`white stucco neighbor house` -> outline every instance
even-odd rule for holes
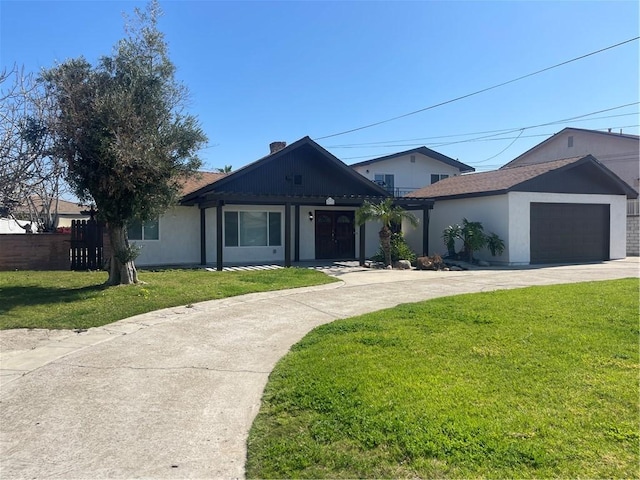
[[[498,264],[519,265],[550,263],[575,263],[624,258],[626,254],[626,198],[637,198],[637,193],[593,156],[588,155],[449,178],[409,194],[434,199],[435,203],[429,219],[429,239],[430,253],[446,253],[441,234],[447,226],[462,222],[462,218],[482,222],[485,232],[496,232],[505,242],[505,251],[498,257],[493,258],[488,251],[479,252],[478,257]],[[409,231],[406,238],[412,246],[421,240]]]
[[[393,196],[400,197],[425,186],[435,183],[443,179],[474,171],[476,169],[458,161],[423,146],[417,148],[372,159],[350,165],[357,172],[386,189]]]
[[[518,156],[501,168],[528,165],[558,159],[591,154],[637,192],[640,191],[640,136],[607,131],[589,130],[569,127],[564,129]],[[627,255],[640,255],[640,207],[637,198],[627,200]]]

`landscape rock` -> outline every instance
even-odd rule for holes
[[[442,259],[439,255],[434,255],[430,257],[426,256],[418,257],[416,261],[416,268],[420,270],[443,270],[446,266]]]
[[[399,260],[393,264],[393,268],[401,270],[404,270],[411,269],[411,265],[410,261],[406,260]]]
[[[492,265],[488,262],[484,260],[479,260],[477,263],[477,265],[483,267],[488,267]]]

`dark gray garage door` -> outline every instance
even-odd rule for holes
[[[553,203],[530,203],[530,255],[532,264],[549,263],[564,263],[609,260],[610,208],[609,204],[575,204]]]

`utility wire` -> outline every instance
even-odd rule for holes
[[[640,104],[640,102],[634,102],[622,105],[580,115],[563,119],[530,126],[478,132],[459,134],[454,134],[439,136],[415,138],[402,140],[395,140],[361,143],[334,145],[328,146],[325,148],[355,148],[379,146],[385,146],[390,143],[419,141],[466,136],[490,134],[494,133],[497,135],[512,133],[524,129],[529,129],[559,124],[571,121],[578,121],[578,119],[583,119],[582,121],[611,118],[622,116],[637,115],[637,113],[631,113],[598,117],[586,119],[583,118],[606,112]]]
[[[471,142],[475,142],[498,141],[522,138],[547,137],[552,137],[555,133],[547,133],[543,134],[525,135],[524,136],[496,138],[480,137],[476,138],[443,143],[428,143],[424,146],[435,148],[455,144]],[[374,159],[378,156],[369,154],[370,155],[364,155],[348,157],[339,157],[343,160],[370,159]],[[422,144],[406,144],[402,145],[386,145],[383,147],[408,147],[423,146]],[[634,128],[640,126],[640,125],[631,125],[611,127],[612,129],[629,128]],[[606,130],[606,128],[602,128],[598,129],[591,129],[593,130],[602,131]],[[466,162],[471,165],[479,162]]]
[[[635,37],[625,41],[615,44],[551,66],[516,78],[493,86],[489,87],[461,96],[433,105],[411,112],[359,127],[336,133],[315,138],[316,141],[343,135],[362,130],[393,121],[410,116],[464,99],[504,86],[559,67],[603,52],[620,46],[638,40],[640,37]]]

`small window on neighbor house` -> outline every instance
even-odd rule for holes
[[[569,136],[568,139],[568,148],[573,147],[574,143],[574,139],[573,136]]]
[[[394,174],[374,174],[374,182],[380,186],[386,189],[389,193],[394,194]]]
[[[447,178],[450,176],[447,174],[432,174],[431,177],[431,184],[437,183],[439,181]]]
[[[415,155],[411,155],[410,158],[410,163],[415,163]]]
[[[127,237],[131,240],[159,240],[159,219],[157,218],[149,221],[143,222],[138,220],[134,220],[127,225]]]

